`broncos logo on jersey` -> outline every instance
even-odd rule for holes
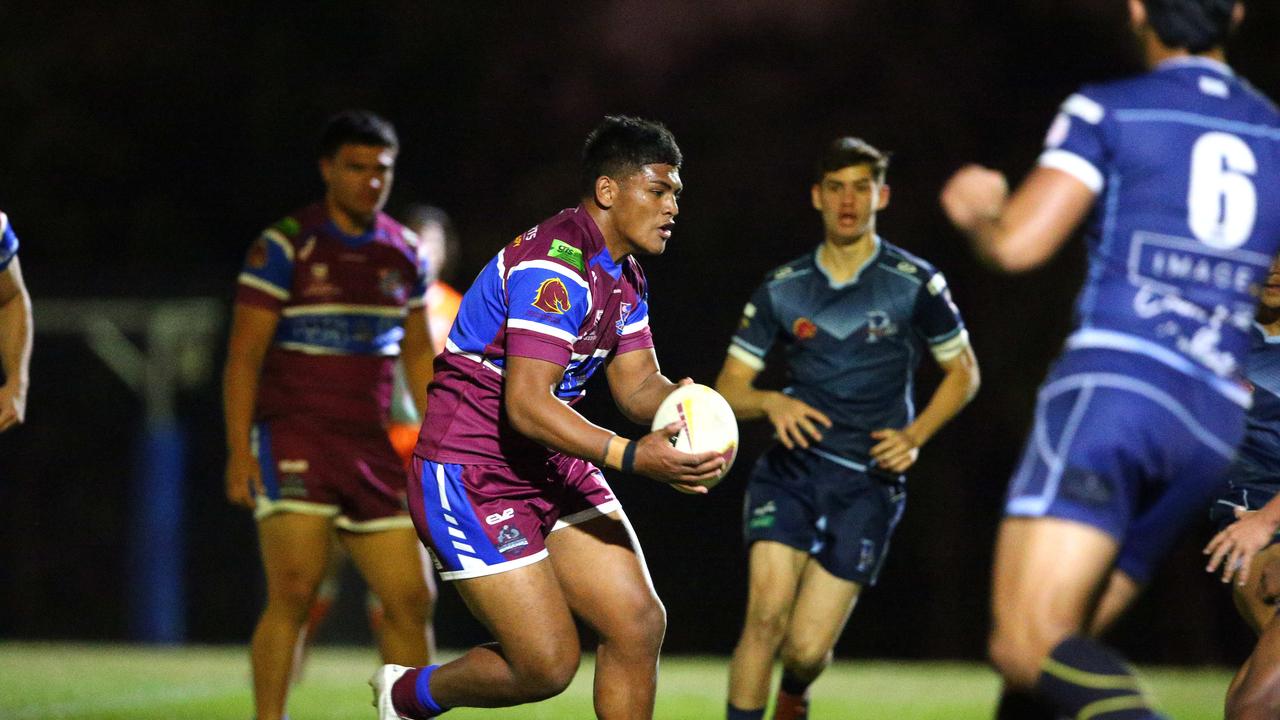
[[[534,307],[549,313],[563,314],[571,308],[568,291],[563,282],[557,278],[549,278],[540,284],[532,303]]]

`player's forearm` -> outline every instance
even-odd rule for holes
[[[24,395],[29,385],[29,369],[33,340],[32,308],[29,296],[24,290],[16,293],[0,306],[0,367],[3,367],[6,386],[15,388],[20,393]]]
[[[558,452],[597,463],[601,462],[608,442],[615,433],[595,425],[547,391],[543,394],[533,393],[515,393],[506,399],[506,408],[509,421],[516,431],[537,443]]]
[[[261,364],[246,358],[233,356],[228,359],[223,377],[224,416],[228,452],[242,453],[250,451],[250,435],[259,381]]]
[[[639,424],[646,424],[651,422],[660,404],[677,386],[660,372],[655,372],[650,375],[631,393],[623,400],[618,402],[619,408],[628,419]]]
[[[1264,518],[1273,527],[1280,527],[1280,495],[1276,495],[1269,500],[1263,507],[1258,510],[1258,514]]]
[[[756,389],[753,385],[726,380],[723,375],[717,381],[715,388],[727,401],[739,421],[758,419],[766,416],[766,404],[776,395],[781,395],[778,391]]]
[[[976,393],[980,384],[980,377],[976,364],[967,363],[947,371],[926,406],[913,421],[904,429],[918,445],[922,446],[926,443],[967,405]]]

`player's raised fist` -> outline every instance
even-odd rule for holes
[[[1003,173],[971,163],[957,171],[945,184],[940,196],[940,202],[950,221],[962,231],[971,231],[983,221],[999,217],[1009,194],[1008,183]]]

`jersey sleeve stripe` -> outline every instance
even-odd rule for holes
[[[642,330],[649,326],[649,319],[647,315],[639,321],[625,325],[622,331],[622,335],[629,335]]]
[[[265,293],[279,300],[284,301],[289,299],[290,295],[289,291],[252,274],[246,272],[239,275],[238,281],[243,284]]]
[[[1077,93],[1072,95],[1065,100],[1061,107],[1062,111],[1079,118],[1090,124],[1097,125],[1105,118],[1105,108],[1095,101],[1083,95]]]
[[[303,305],[286,308],[282,311],[282,315],[288,317],[322,315],[343,315],[347,314],[368,315],[382,317],[403,318],[406,314],[403,308],[395,306],[348,304],[332,304]]]
[[[951,338],[938,343],[931,344],[930,349],[935,359],[940,363],[945,362],[961,354],[970,344],[968,331],[964,328],[960,328]]]
[[[446,337],[445,347],[448,352],[456,356],[468,359],[501,376],[505,375],[504,369],[498,366],[481,355],[463,350],[450,339]]]
[[[1053,149],[1045,152],[1041,155],[1038,161],[1038,166],[1056,169],[1065,172],[1080,181],[1095,194],[1100,193],[1104,185],[1104,179],[1102,173],[1090,162],[1077,154],[1061,149]]]
[[[264,230],[263,236],[275,244],[280,247],[288,261],[292,263],[294,260],[294,251],[292,245],[284,235],[277,230],[273,229]]]
[[[927,283],[927,288],[930,294],[937,296],[947,288],[947,282],[944,276],[940,273],[936,273]]]
[[[765,366],[763,359],[740,346],[736,340],[728,347],[728,355],[742,362],[752,368],[758,371],[763,370]]]
[[[508,319],[507,324],[508,328],[531,331],[536,333],[543,334],[559,339],[571,344],[577,341],[577,337],[566,331],[544,324],[532,321],[517,319]]]
[[[553,262],[546,260],[537,259],[535,260],[527,260],[519,263],[510,270],[508,277],[513,274],[522,270],[531,269],[540,269],[552,271],[567,279],[569,279],[576,283],[584,289],[589,289],[587,281],[582,277],[568,268]]]

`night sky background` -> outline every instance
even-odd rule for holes
[[[34,298],[213,297],[229,306],[242,254],[263,226],[321,196],[314,144],[323,119],[339,109],[366,106],[396,123],[403,145],[389,212],[416,201],[441,205],[453,215],[465,246],[455,284],[462,287],[509,238],[575,202],[581,139],[607,113],[630,113],[665,121],[685,151],[684,192],[677,230],[664,256],[646,259],[653,330],[666,374],[712,382],[743,304],[766,271],[814,247],[822,228],[808,201],[811,166],[827,140],[852,133],[893,152],[891,206],[880,215],[879,232],[943,270],[972,333],[984,380],[979,397],[925,449],[910,478],[909,505],[878,586],[864,596],[836,651],[841,657],[980,658],[986,633],[990,554],[1004,488],[1028,425],[1036,387],[1069,328],[1070,305],[1082,273],[1083,250],[1076,242],[1045,268],[1022,277],[997,276],[977,263],[938,210],[937,195],[946,176],[967,161],[979,161],[1020,177],[1031,167],[1057,104],[1083,82],[1113,77],[1139,67],[1121,0],[808,0],[797,4],[756,0],[621,0],[587,3],[236,3],[191,0],[181,3],[6,3],[0,7],[0,201],[23,242],[20,258]],[[0,639],[130,639],[129,527],[137,506],[130,489],[144,406],[75,336],[42,333],[39,315],[27,425],[0,437]],[[614,477],[669,612],[668,651],[728,653],[735,642],[746,593],[740,517],[744,479],[770,434],[760,423],[743,426],[744,452],[730,477],[707,498],[684,497],[643,478]],[[253,521],[224,501],[221,402],[215,373],[182,394],[178,408],[191,452],[184,487],[186,635],[191,642],[246,643],[263,601]],[[1211,534],[1207,522],[1194,528],[1113,639],[1133,658],[1158,663],[1237,663],[1253,643],[1220,584],[1203,572],[1199,549]],[[1229,50],[1234,66],[1269,96],[1280,97],[1280,4],[1256,1]],[[441,645],[456,648],[485,638],[447,585],[436,618]],[[353,577],[325,640],[363,641],[362,592]],[[581,408],[589,418],[633,437],[643,432],[619,418],[600,379]],[[926,400],[938,373],[924,366],[917,399]],[[224,347],[219,343],[208,360],[220,369]]]

